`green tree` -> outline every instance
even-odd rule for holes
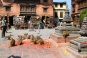
[[[86,15],[87,17],[87,8],[86,8],[81,11],[83,12],[80,12],[80,18],[82,22],[84,18]]]

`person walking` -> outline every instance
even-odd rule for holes
[[[39,30],[38,34],[40,34],[40,29],[43,29],[41,27],[41,23],[43,22],[40,21],[38,26],[38,30]]]
[[[0,20],[0,39],[2,36],[2,31],[1,22],[1,18]]]
[[[5,29],[6,27],[5,32],[8,33],[7,31],[8,29],[8,24],[5,19],[6,26]]]
[[[1,25],[2,27],[2,38],[5,37],[6,25],[6,21],[4,17],[2,17]]]

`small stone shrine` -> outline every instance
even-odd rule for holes
[[[78,49],[78,45],[80,42],[81,46],[80,45],[82,51],[84,49],[84,51],[85,51],[87,51],[87,50],[86,50],[85,49],[86,48],[87,48],[87,17],[84,17],[84,19],[82,23],[82,28],[81,26],[80,33],[81,37],[78,38],[70,41],[70,46],[76,49]]]
[[[87,36],[87,17],[84,17],[84,19],[82,23],[82,26],[80,30],[80,35],[83,36]]]
[[[60,24],[60,26],[57,26],[55,29],[55,33],[51,34],[50,37],[50,38],[54,40],[55,42],[60,43],[64,42],[65,37],[64,39],[63,36],[63,32],[67,30],[69,32],[69,36],[66,38],[66,42],[70,42],[69,41],[79,37],[80,35],[79,34],[80,28],[79,27],[75,27],[73,24],[73,23],[69,14],[69,11],[67,7],[65,14],[65,16],[63,20]]]
[[[63,32],[63,31],[68,30],[69,32],[69,34],[79,34],[78,30],[79,32],[80,30],[80,28],[74,26],[70,16],[69,14],[69,10],[67,9],[66,8],[65,16],[63,20],[60,24],[60,26],[57,26],[55,29],[55,34],[61,35]]]

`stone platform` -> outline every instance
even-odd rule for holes
[[[71,47],[67,47],[67,49],[66,47],[67,51],[77,58],[87,58],[87,52],[83,53],[85,52],[80,52],[80,53],[75,49]]]
[[[61,36],[57,34],[53,33],[51,35],[50,33],[50,38],[57,42],[58,43],[64,43],[65,41],[65,40],[61,34]],[[81,35],[77,34],[69,34],[71,35],[66,38],[66,42],[70,42],[69,41],[77,38]]]

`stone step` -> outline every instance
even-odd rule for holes
[[[69,44],[70,46],[71,47],[75,49],[78,50],[78,45],[77,45],[71,43]],[[87,52],[87,47],[85,47],[83,48],[82,46],[81,51],[86,52]]]
[[[74,56],[77,58],[87,58],[87,52],[80,52],[79,54],[78,50],[75,49],[69,46],[69,47],[66,48],[68,52],[69,52]]]

